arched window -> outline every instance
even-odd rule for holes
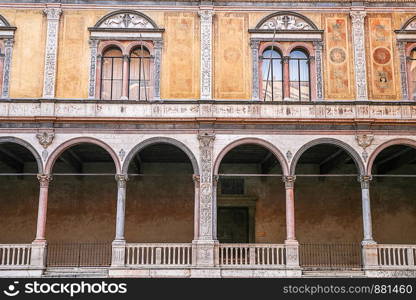
[[[290,93],[291,99],[295,99],[301,101],[306,101],[310,100],[310,82],[309,59],[309,55],[302,50],[296,49],[290,53],[289,62],[290,86]]]
[[[145,47],[141,45],[133,50],[130,54],[129,81],[129,99],[134,100],[147,100],[152,97],[153,92],[152,75],[152,69],[151,71],[153,57],[150,54],[149,50]]]
[[[282,56],[276,48],[272,46],[268,48],[263,52],[261,57],[262,69],[262,82],[262,95],[264,100],[283,100],[283,73]]]
[[[102,62],[101,69],[101,87],[100,89],[101,93],[100,98],[106,100],[119,100],[122,95],[123,69],[123,56],[121,50],[117,48],[113,47],[106,50],[103,54],[101,62]]]
[[[414,100],[416,100],[416,48],[410,52],[410,58],[409,56],[410,64],[410,97]]]

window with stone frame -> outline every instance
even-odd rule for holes
[[[163,42],[162,37],[163,29],[159,28],[154,21],[144,14],[130,10],[120,10],[109,14],[100,19],[94,27],[89,28],[91,55],[88,97],[93,99],[114,100],[160,100],[160,68]]]
[[[269,15],[262,19],[255,28],[249,30],[253,64],[252,95],[252,100],[275,101],[306,101],[323,99],[322,64],[322,50],[323,30],[319,30],[314,23],[304,16],[296,13],[283,11]]]
[[[9,98],[9,92],[10,76],[12,57],[13,48],[14,40],[14,33],[17,27],[12,27],[5,18],[0,15],[0,82],[1,98]]]
[[[401,29],[395,31],[396,35],[397,45],[400,61],[401,84],[402,98],[404,100],[416,100],[416,15],[405,22]]]

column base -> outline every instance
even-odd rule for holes
[[[192,240],[192,253],[193,253],[192,257],[193,261],[192,263],[194,266],[209,267],[213,267],[219,265],[219,240]]]
[[[126,242],[124,239],[117,239],[119,240],[114,240],[112,243],[112,260],[111,267],[124,267],[125,265]]]
[[[31,253],[31,261],[30,265],[37,268],[46,268],[47,248],[47,241],[44,239],[37,239],[32,242]]]
[[[296,240],[285,240],[286,258],[286,266],[289,268],[300,268],[299,257],[299,242]]]
[[[362,249],[363,265],[364,269],[371,269],[378,268],[378,251],[377,244],[375,241],[371,240],[363,240],[361,244],[362,244]]]

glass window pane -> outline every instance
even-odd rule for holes
[[[283,94],[283,88],[282,83],[283,73],[281,55],[275,50],[270,49],[263,52],[262,57],[262,68],[261,72],[262,80],[262,93],[264,100],[268,101],[277,100],[282,100]]]
[[[410,85],[411,86],[410,97],[415,100],[416,100],[416,49],[414,49],[413,51],[412,49],[410,56],[411,60],[410,63],[411,81],[412,81]]]
[[[131,51],[130,62],[129,93],[129,98],[136,100],[146,100],[150,98],[150,94],[152,90],[151,69],[152,58],[150,56],[150,52],[144,47],[141,46]]]

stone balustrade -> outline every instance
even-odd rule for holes
[[[386,244],[378,244],[377,249],[378,265],[381,267],[396,268],[394,269],[400,268],[407,269],[416,268],[416,263],[415,265],[416,257],[416,245],[408,245]]]
[[[286,256],[285,245],[281,244],[220,244],[219,249],[219,261],[221,266],[241,266],[276,267],[284,267],[286,264]]]
[[[137,244],[129,243],[126,246],[126,266],[150,266],[148,265],[157,266],[188,266],[192,264],[192,244],[184,243],[141,243]]]
[[[16,267],[29,266],[31,262],[31,244],[0,244],[0,268],[7,267],[5,268]]]

